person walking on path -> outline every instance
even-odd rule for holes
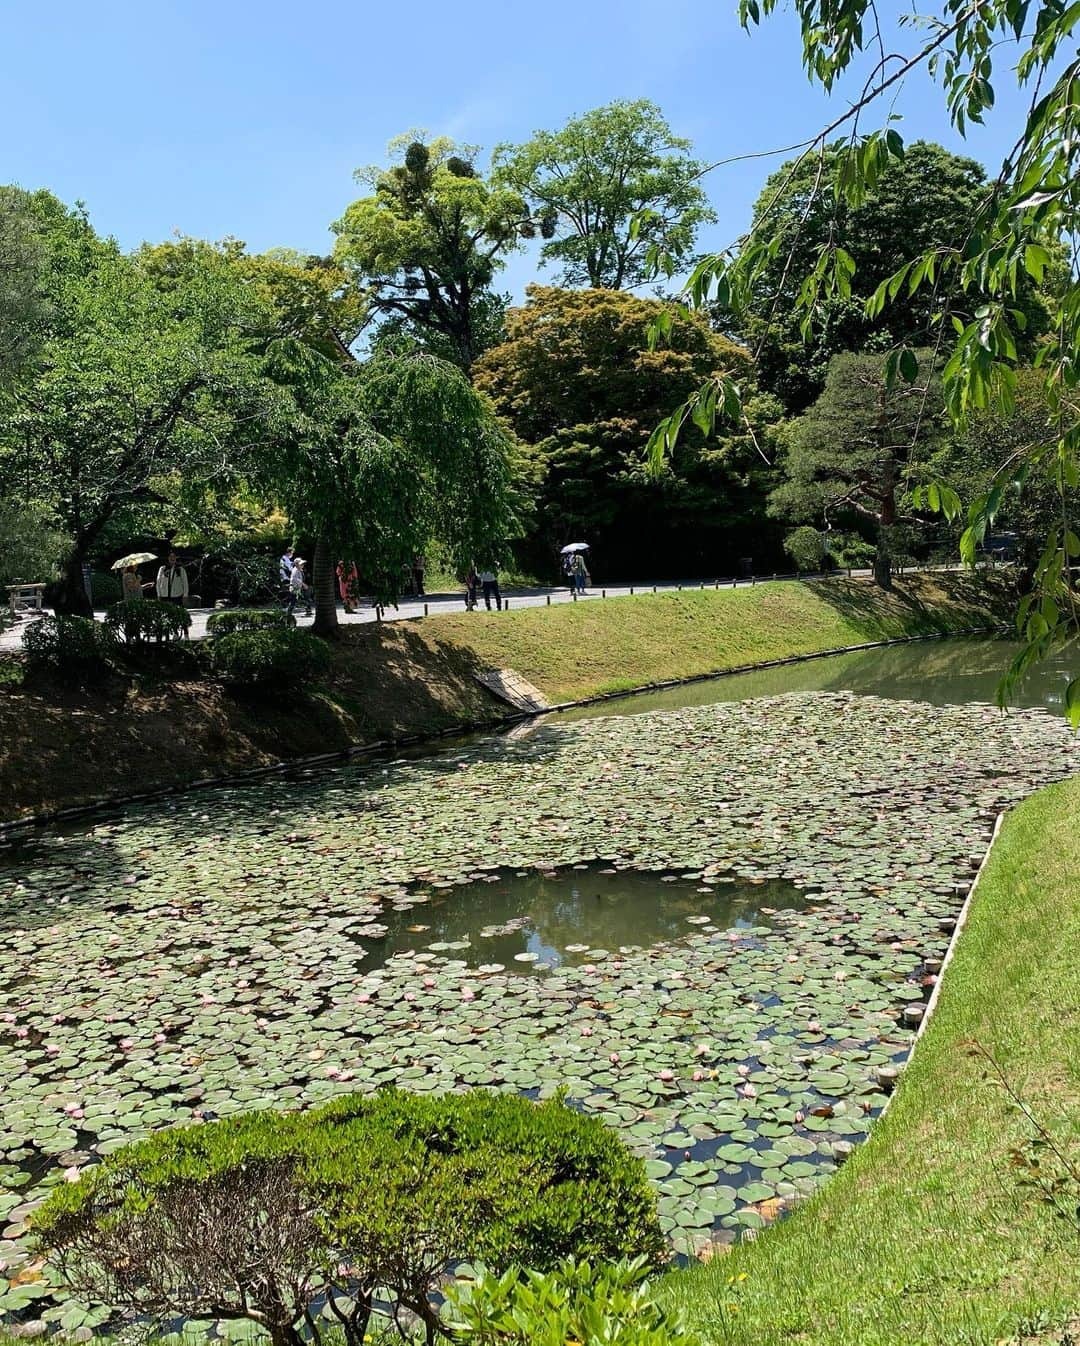
[[[416,554],[413,558],[412,568],[414,591],[417,597],[425,597],[425,587],[424,583],[426,567],[426,562],[423,554]]]
[[[290,582],[294,564],[294,550],[293,546],[287,546],[279,560],[279,578],[281,602],[287,609],[290,599]]]
[[[497,610],[501,611],[502,605],[501,594],[499,588],[497,573],[490,569],[486,569],[479,574],[486,609],[491,610],[491,598],[494,597]]]
[[[355,613],[357,609],[357,597],[358,573],[355,562],[342,560],[337,563],[336,572],[340,596],[344,605],[345,614]]]
[[[577,593],[584,594],[587,574],[584,558],[580,552],[573,554],[570,569],[572,583]]]
[[[160,567],[157,575],[155,588],[158,599],[183,605],[189,594],[188,576],[185,567],[181,564],[176,551],[169,551],[167,562]]]
[[[305,616],[311,616],[310,590],[305,581],[304,570],[304,559],[296,556],[289,580],[289,598],[287,608],[288,615],[292,616],[299,601],[303,599],[306,603]]]

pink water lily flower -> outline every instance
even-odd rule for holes
[[[78,1181],[80,1176],[80,1167],[73,1165],[64,1170],[63,1175],[65,1181],[69,1183],[73,1183]]]
[[[621,1060],[620,1054],[617,1052],[612,1052],[609,1056],[609,1062],[613,1064],[619,1064]]]
[[[674,1073],[671,1069],[665,1068],[659,1072],[659,1079],[663,1082],[672,1082],[676,1078]]]

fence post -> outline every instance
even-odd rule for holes
[[[657,586],[654,584],[652,588],[653,594],[657,593]]]
[[[423,606],[424,610],[423,614],[426,618],[429,614],[429,606],[426,601]]]
[[[577,601],[577,593],[576,588],[572,593],[572,601],[575,602]]]
[[[631,586],[629,591],[631,596],[635,595],[634,594],[634,586]]]
[[[603,588],[601,594],[602,598],[606,598],[606,587],[604,590]]]
[[[551,605],[551,596],[549,593],[546,597],[546,605],[549,606]]]

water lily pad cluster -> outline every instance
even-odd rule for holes
[[[999,810],[1078,767],[1078,746],[1059,721],[1034,711],[1004,717],[988,706],[937,707],[825,692],[562,725],[555,719],[524,740],[493,739],[430,758],[203,792],[9,850],[0,868],[0,1314],[49,1322],[86,1337],[105,1311],[64,1298],[35,1258],[26,1220],[48,1187],[152,1128],[256,1108],[305,1106],[338,1093],[396,1084],[423,1092],[484,1086],[545,1097],[564,1087],[572,1105],[596,1111],[646,1158],[674,1249],[688,1255],[762,1224],[819,1183],[868,1129],[884,1101],[877,1073],[903,1060],[940,956]],[[451,889],[508,871],[558,871],[575,866],[643,870],[701,892],[703,908],[729,883],[799,885],[804,902],[737,929],[687,919],[685,938],[594,949],[545,973],[483,959],[486,919],[467,939],[433,940],[424,909]],[[416,945],[381,959],[380,939],[407,912]]]

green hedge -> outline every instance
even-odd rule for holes
[[[105,625],[129,645],[138,645],[152,641],[159,644],[182,638],[190,628],[191,618],[186,608],[179,604],[157,599],[136,599],[113,604],[105,613]]]
[[[211,666],[216,676],[235,685],[267,688],[292,689],[327,671],[330,665],[330,652],[325,642],[307,632],[293,629],[264,629],[235,632],[220,636],[216,635],[211,643]]]
[[[114,633],[107,627],[91,619],[76,616],[48,615],[31,620],[22,633],[22,643],[27,661],[32,670],[46,670],[68,678],[88,678],[99,676],[105,672],[116,645]]]
[[[663,1242],[644,1166],[601,1121],[566,1108],[560,1099],[539,1105],[517,1096],[478,1092],[434,1098],[388,1090],[372,1096],[345,1098],[307,1114],[256,1113],[195,1127],[165,1131],[109,1156],[72,1183],[58,1186],[32,1220],[40,1243],[76,1294],[157,1322],[178,1316],[261,1320],[281,1346],[297,1346],[310,1304],[330,1287],[335,1329],[358,1346],[370,1322],[376,1295],[418,1316],[433,1333],[439,1313],[437,1290],[448,1264],[481,1259],[496,1275],[520,1264],[551,1271],[570,1257],[660,1263]]]
[[[217,637],[240,631],[251,631],[267,629],[290,629],[296,626],[295,618],[282,607],[275,608],[229,609],[214,612],[208,619],[207,628],[210,634]]]

